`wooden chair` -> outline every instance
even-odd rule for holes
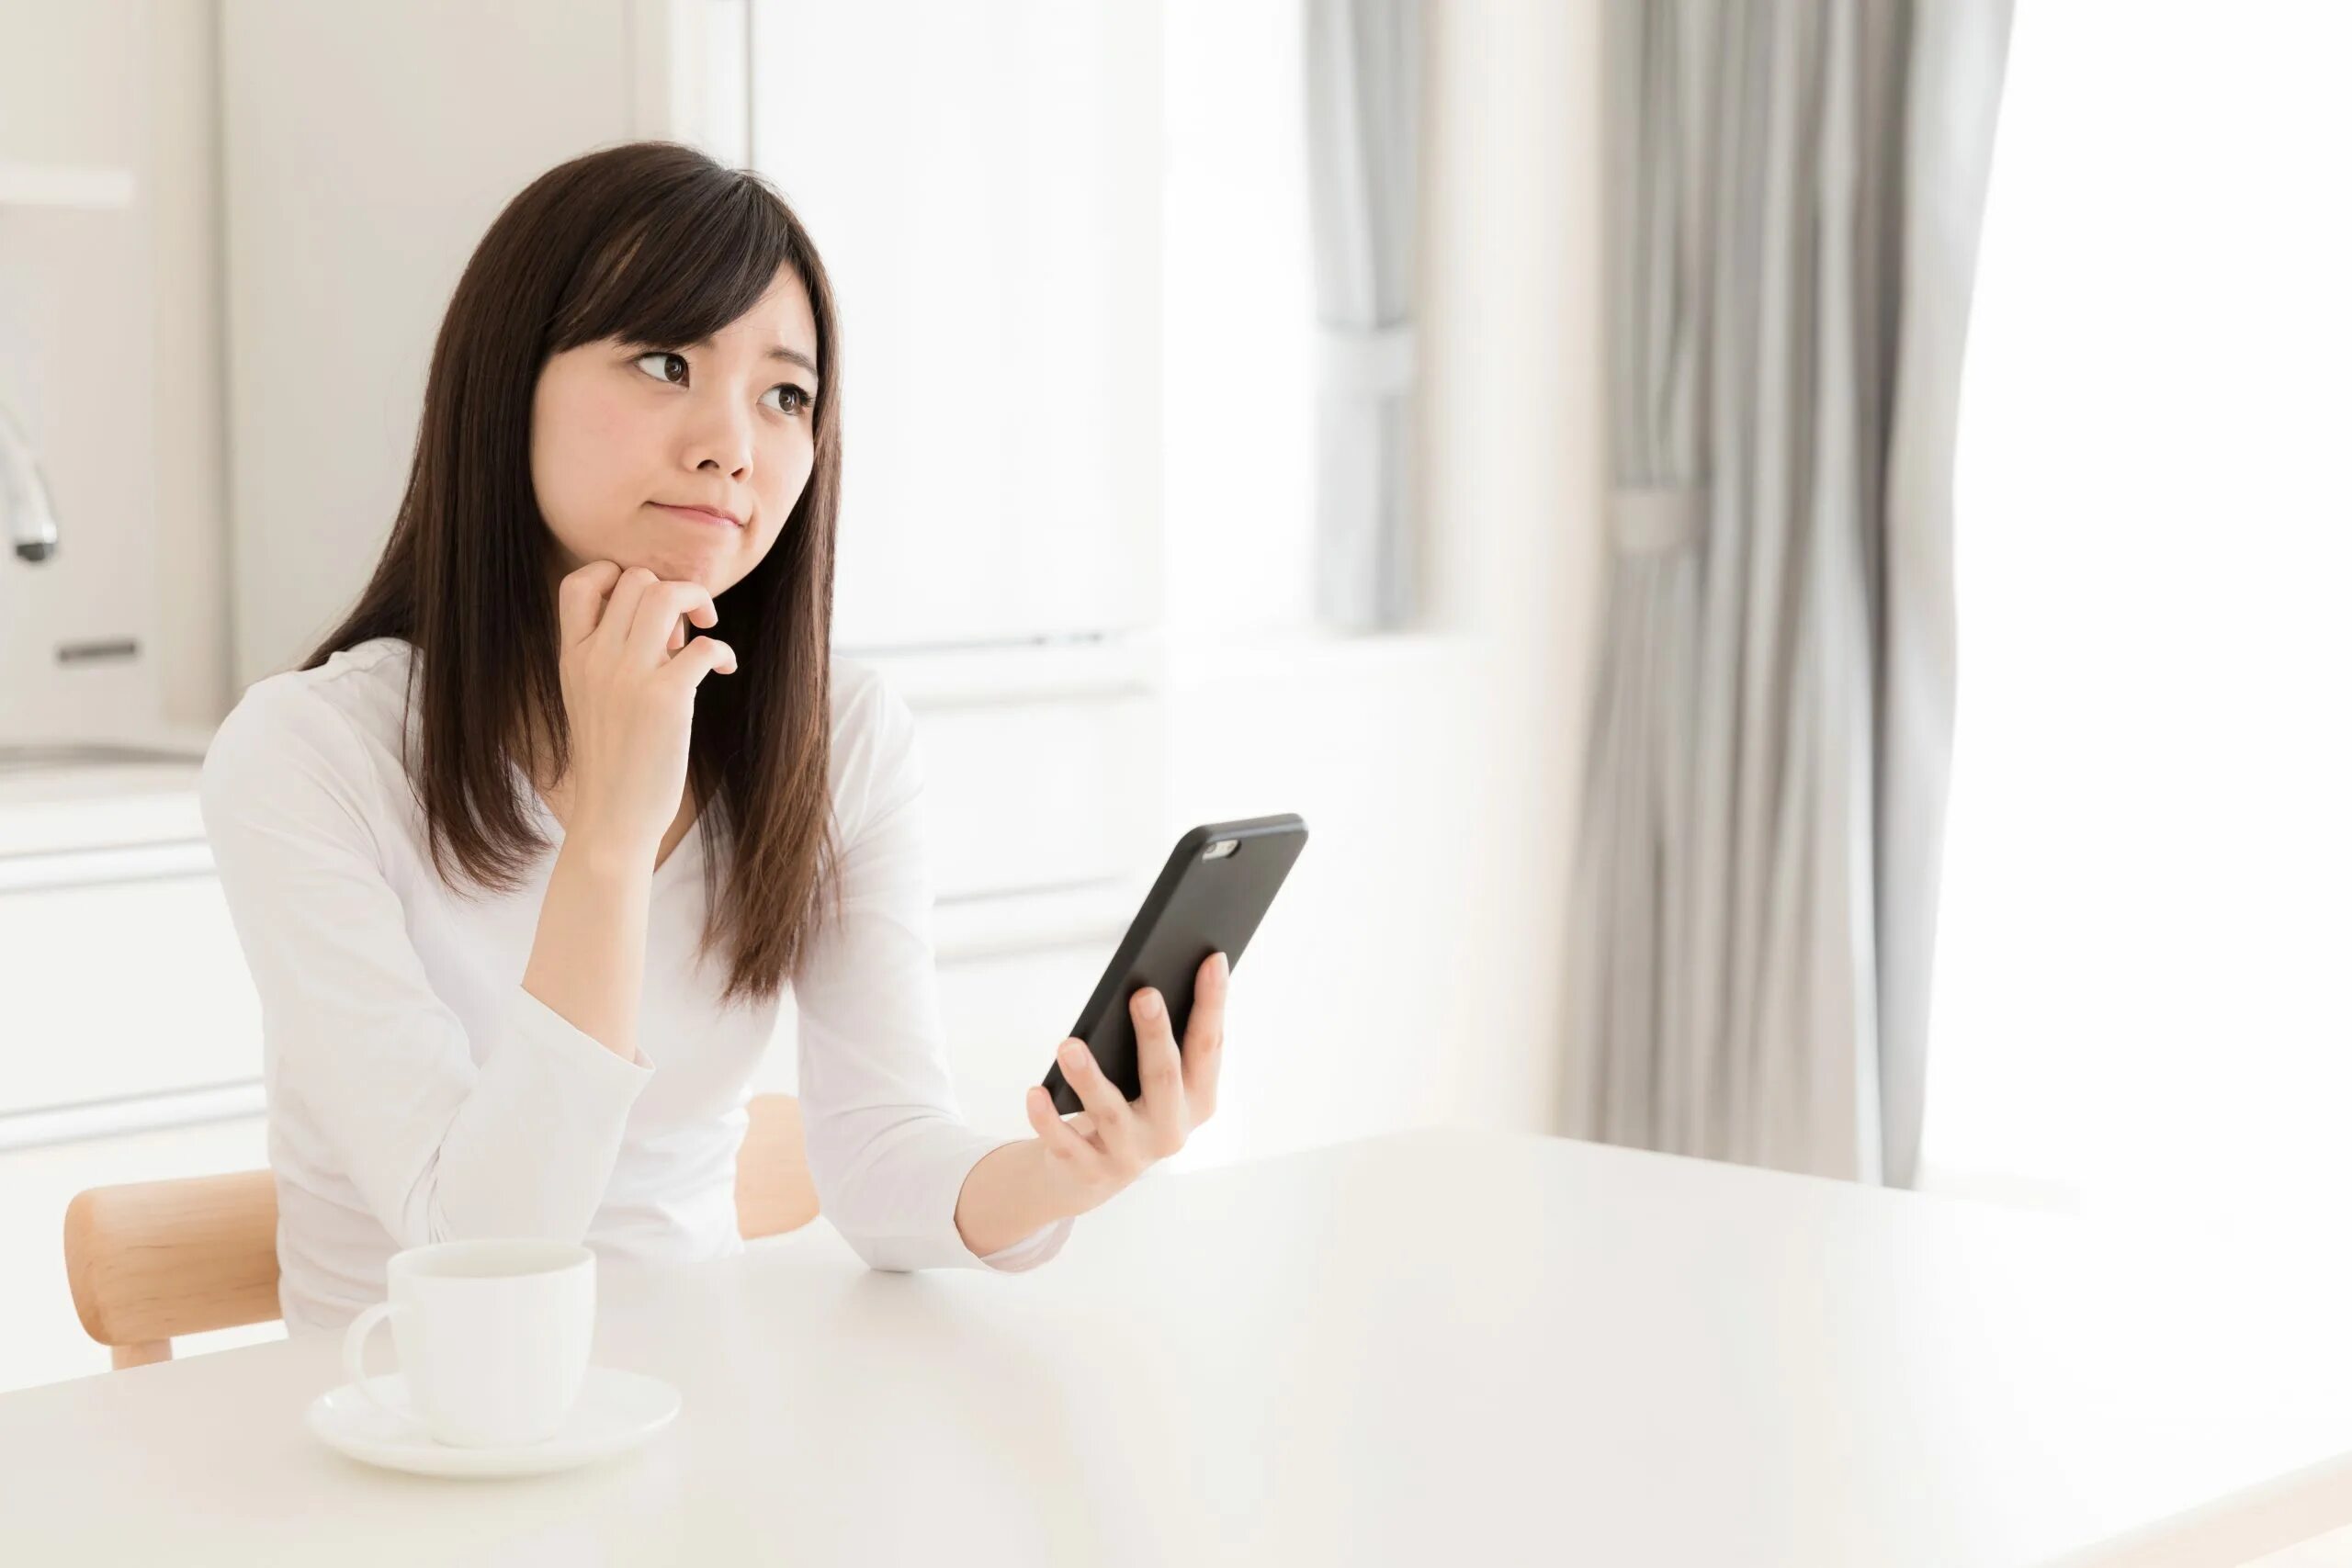
[[[277,1317],[277,1205],[272,1172],[266,1170],[96,1188],[80,1192],[68,1206],[64,1225],[65,1270],[80,1322],[94,1340],[110,1348],[117,1370],[170,1359],[173,1337],[269,1321]],[[789,1232],[807,1224],[819,1213],[797,1104],[794,1097],[771,1093],[748,1101],[749,1123],[739,1153],[736,1200],[740,1233],[747,1239]]]

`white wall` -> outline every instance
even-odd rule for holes
[[[1448,624],[1468,629],[1488,650],[1487,685],[1463,700],[1475,716],[1478,741],[1461,757],[1453,803],[1474,831],[1478,864],[1464,908],[1492,912],[1480,928],[1459,931],[1462,975],[1484,992],[1465,1009],[1464,1045],[1451,1078],[1454,1116],[1550,1132],[1557,1124],[1551,1096],[1563,1068],[1577,1068],[1563,1032],[1567,891],[1581,791],[1585,705],[1598,635],[1606,536],[1600,5],[1594,0],[1542,6],[1480,0],[1430,7],[1437,25],[1439,128],[1430,215],[1435,289],[1427,316],[1429,526],[1441,611]]]

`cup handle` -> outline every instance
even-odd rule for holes
[[[379,1410],[413,1423],[416,1420],[413,1410],[391,1404],[374,1390],[365,1371],[364,1359],[368,1340],[379,1324],[387,1321],[397,1307],[397,1303],[386,1300],[366,1309],[349,1326],[345,1338],[343,1359],[347,1376],[362,1395]]]

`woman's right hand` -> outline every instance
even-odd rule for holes
[[[718,620],[713,596],[698,582],[660,580],[650,570],[598,559],[566,575],[559,587],[560,684],[569,727],[570,758],[565,784],[571,818],[566,839],[586,836],[652,860],[684,802],[695,690],[711,670],[732,674],[738,666],[732,648],[714,637],[685,637],[681,616],[706,629]]]

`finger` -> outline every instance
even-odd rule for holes
[[[1026,1109],[1030,1122],[1051,1157],[1082,1179],[1096,1179],[1102,1174],[1101,1153],[1091,1141],[1075,1129],[1056,1111],[1050,1093],[1042,1086],[1033,1086],[1026,1094]]]
[[[1225,953],[1216,952],[1204,961],[1197,973],[1194,995],[1188,1019],[1182,1055],[1182,1065],[1188,1105],[1196,1124],[1212,1113],[1223,1043],[1229,982],[1229,962]]]
[[[1057,1055],[1064,1074],[1093,1120],[1097,1142],[1114,1165],[1129,1170],[1140,1165],[1144,1159],[1137,1146],[1134,1116],[1120,1089],[1107,1078],[1084,1041],[1074,1037],[1064,1040]]]
[[[1136,1032],[1140,1098],[1136,1104],[1144,1152],[1153,1158],[1166,1158],[1182,1148],[1190,1123],[1186,1119],[1185,1089],[1178,1045],[1163,999],[1155,988],[1147,987],[1137,992],[1129,1004]]]
[[[602,616],[607,598],[623,571],[616,562],[596,559],[565,575],[559,586],[559,620],[562,645],[567,648],[576,645],[594,631]]]
[[[738,662],[732,647],[718,637],[703,637],[695,639],[656,672],[657,678],[676,682],[689,687],[698,687],[705,676],[715,671],[730,674],[737,671]]]
[[[598,643],[616,651],[624,646],[634,621],[638,603],[646,592],[660,580],[649,568],[634,566],[622,570],[610,592],[596,634]]]
[[[684,641],[682,616],[705,628],[717,623],[715,604],[707,589],[696,581],[662,581],[648,586],[637,599],[628,643],[633,654],[650,662],[658,662],[671,648]]]

